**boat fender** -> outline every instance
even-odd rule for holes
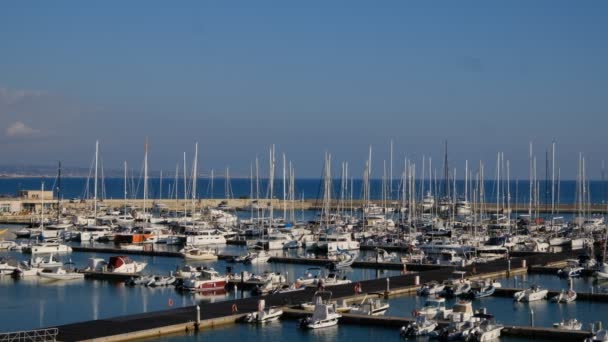
[[[234,313],[238,312],[238,309],[236,304],[232,304],[231,311],[232,309],[232,313]]]
[[[171,307],[172,307],[174,303],[171,297],[170,299],[169,297],[168,302],[168,306]]]
[[[361,284],[358,282],[354,287],[355,294],[356,293],[361,293]]]

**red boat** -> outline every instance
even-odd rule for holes
[[[184,289],[197,292],[204,291],[212,291],[224,289],[226,284],[227,276],[222,276],[216,271],[212,268],[203,268],[199,276],[194,277],[184,280]]]

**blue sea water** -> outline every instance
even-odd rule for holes
[[[197,183],[197,198],[250,198],[252,186],[250,179],[231,179],[227,187],[227,182],[220,178],[211,183],[209,179],[199,179]],[[47,189],[57,189],[57,179],[33,177],[35,178],[0,178],[0,195],[9,195],[14,196],[19,190],[32,189],[40,189],[43,180]],[[78,198],[92,198],[94,180],[86,178],[62,178],[61,183],[61,195],[63,199]],[[317,199],[322,198],[322,181],[318,179],[295,179],[295,198]],[[152,177],[149,181],[150,190],[148,195],[152,198],[175,198],[175,179],[163,179],[161,188],[161,179]],[[115,199],[120,199],[124,197],[124,180],[120,178],[107,178],[99,183],[100,198]],[[556,197],[555,203],[568,204],[576,203],[576,181],[564,180],[555,186]],[[527,203],[529,199],[529,181],[509,181],[509,188],[512,203]],[[593,203],[605,203],[608,190],[606,182],[592,180],[589,184],[588,199]],[[143,198],[143,181],[139,179],[130,179],[127,183],[128,198]],[[540,180],[539,191],[540,204],[551,204],[551,184]],[[496,203],[497,192],[496,182],[487,180],[485,184],[485,202]],[[382,199],[382,181],[372,179],[370,197],[374,199]],[[356,178],[352,183],[352,193],[354,199],[361,198],[363,182]],[[261,179],[259,187],[259,198],[268,197],[268,183],[266,179]],[[400,180],[394,180],[392,190],[388,192],[394,200],[400,197]],[[283,183],[280,179],[275,182],[274,198],[283,198]],[[338,198],[340,193],[340,180],[333,180],[333,198]],[[456,182],[457,193],[460,197],[464,195],[464,181],[460,180]],[[433,185],[433,189],[440,189],[434,193],[441,197],[444,188],[440,181]],[[178,179],[177,194],[178,198],[183,198],[183,181]],[[506,182],[501,182],[500,199],[506,201]],[[419,193],[423,188],[419,181],[416,188]],[[430,189],[427,181],[424,185],[425,192]],[[255,188],[252,197],[256,197]]]

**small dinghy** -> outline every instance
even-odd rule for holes
[[[173,285],[176,281],[176,277],[171,274],[170,276],[153,276],[151,280],[147,283],[144,285],[151,287],[156,287]]]
[[[582,329],[582,323],[580,322],[575,318],[572,319],[564,320],[560,321],[562,322],[552,324],[554,325],[552,326],[557,329],[568,330],[573,330],[578,331]]]
[[[428,335],[428,334],[436,329],[438,325],[436,321],[431,319],[426,318],[426,316],[417,316],[415,321],[406,326],[401,327],[400,336],[403,338],[422,336]]]

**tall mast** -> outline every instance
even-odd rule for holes
[[[450,192],[449,175],[448,154],[448,143],[446,139],[445,144],[444,167],[444,191],[445,191],[444,195],[448,198],[450,197]]]
[[[144,221],[144,225],[148,220],[146,214],[146,204],[148,192],[148,144],[147,139],[145,145],[144,167],[144,192],[143,197],[144,195],[143,203]]]
[[[123,216],[125,217],[126,220],[127,210],[127,161],[124,161],[123,166],[124,164],[124,212]]]
[[[532,164],[532,160],[533,148],[532,141],[529,144],[529,201],[528,214],[531,219],[532,215],[532,205],[533,185]]]
[[[196,210],[197,183],[198,165],[198,142],[196,142],[195,145],[195,152],[193,164],[192,181],[192,192],[191,196],[192,202],[192,206],[193,214]]]
[[[390,143],[390,162],[389,181],[389,200],[392,200],[393,186],[393,141],[391,138]]]
[[[274,180],[275,157],[275,152],[274,143],[270,149],[270,155],[269,160],[270,164],[269,177],[269,181],[270,203],[270,214],[269,212],[270,220],[270,229],[272,228],[273,220],[273,208]]]
[[[61,203],[62,199],[61,192],[61,161],[58,161],[58,178],[56,190],[57,194],[57,219],[59,222],[59,218],[61,213]]]
[[[45,190],[44,184],[44,180],[41,184],[41,216],[40,229],[43,230],[44,228],[44,204],[45,206],[44,199],[44,188]],[[42,232],[41,233],[42,237],[44,236]]]
[[[94,216],[96,222],[97,214],[97,188],[98,168],[98,163],[99,145],[99,141],[96,141],[95,150],[95,161],[94,182]]]
[[[553,217],[555,214],[555,152],[556,144],[554,140],[552,143],[552,156],[551,161],[552,159],[552,165],[551,169],[552,169],[551,190],[551,198],[552,196],[551,203],[552,207],[551,209],[551,213]]]
[[[465,160],[465,175],[464,194],[464,201],[466,202],[468,199],[468,164],[468,160]]]
[[[187,173],[186,156],[186,152],[183,152],[183,175],[184,195],[184,222],[188,221],[187,220]]]
[[[286,201],[286,158],[285,153],[282,154],[283,168],[283,174],[282,178],[283,184],[283,220],[287,222],[286,214],[287,210]]]

